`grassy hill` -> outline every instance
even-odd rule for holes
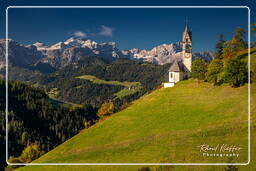
[[[209,162],[247,162],[247,137],[248,89],[247,85],[239,88],[232,88],[226,85],[219,86],[213,86],[208,83],[199,83],[192,80],[179,82],[175,87],[165,89],[161,88],[140,98],[129,107],[118,113],[80,133],[38,159],[33,163],[82,163],[86,162],[91,163],[121,163],[125,162],[134,163],[155,163],[164,162],[177,163],[200,162],[204,163]],[[235,145],[241,147],[240,156],[231,160],[227,157],[204,157],[199,151],[198,145],[205,144],[213,145],[222,144]],[[27,166],[17,169],[22,171],[37,170],[39,171],[52,170],[136,170],[144,166]],[[171,170],[224,170],[224,166],[171,166]],[[256,97],[256,84],[251,84],[251,111],[255,111]],[[248,166],[238,166],[239,170],[255,170],[256,166],[250,165]],[[252,132],[256,130],[255,119],[255,113],[252,112]],[[255,139],[253,136],[251,144],[255,145]],[[158,166],[150,166],[150,168],[161,168]],[[256,151],[252,146],[252,153]],[[252,159],[255,161],[255,154]]]

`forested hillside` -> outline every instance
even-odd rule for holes
[[[9,84],[9,92],[8,96],[9,100],[8,127],[8,133],[9,137],[8,141],[9,149],[9,156],[19,157],[22,151],[26,147],[35,144],[40,148],[40,151],[48,151],[65,141],[76,134],[82,129],[86,128],[93,124],[98,119],[97,110],[90,106],[85,106],[74,109],[67,108],[52,102],[47,95],[40,89],[29,86],[17,81],[11,81]],[[1,127],[0,129],[1,161],[4,161],[5,155],[2,151],[5,147],[5,93],[0,93],[0,119]],[[5,81],[0,80],[0,92],[5,92]],[[25,159],[16,159],[20,162]],[[3,167],[3,162],[0,166]]]
[[[170,65],[170,64],[162,65],[164,66],[159,65],[126,59],[120,59],[110,63],[98,57],[90,57],[88,56],[83,58],[83,60],[73,63],[61,69],[51,73],[43,73],[38,70],[16,67],[13,66],[9,68],[9,78],[12,80],[19,80],[44,90],[48,93],[50,93],[54,90],[56,94],[52,97],[57,100],[64,102],[79,104],[89,104],[94,107],[98,107],[107,100],[111,100],[115,103],[116,109],[120,108],[123,104],[128,103],[136,99],[142,95],[154,89],[162,83],[162,82],[167,81],[167,71]],[[89,75],[97,77],[99,79],[107,81],[132,82],[138,82],[141,86],[135,92],[133,87],[129,88],[122,85],[113,85],[102,82],[101,84],[96,84],[89,80],[84,79],[79,79],[79,77],[85,75]],[[124,93],[118,96],[122,98],[116,98],[116,94],[121,91],[122,89]],[[3,70],[1,75],[4,75]]]

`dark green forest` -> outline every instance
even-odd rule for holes
[[[43,73],[38,70],[31,70],[23,68],[14,67],[10,67],[9,72],[9,78],[12,80],[19,80],[40,88],[47,92],[48,92],[53,88],[58,88],[58,94],[55,98],[63,102],[79,104],[89,104],[97,108],[103,103],[108,100],[115,101],[116,108],[120,108],[123,104],[128,103],[138,98],[142,95],[154,89],[164,81],[167,81],[167,71],[170,65],[168,64],[162,66],[144,62],[125,59],[120,59],[110,63],[98,57],[84,57],[84,59],[51,73]],[[92,75],[107,81],[118,81],[122,82],[126,81],[133,82],[140,82],[142,86],[139,92],[126,96],[121,99],[116,99],[113,94],[125,88],[119,85],[95,84],[87,80],[81,80],[75,77],[83,75]]]
[[[81,130],[93,124],[98,118],[96,109],[89,105],[74,109],[70,109],[61,105],[53,104],[45,92],[37,88],[32,87],[18,81],[12,81],[8,84],[9,89],[8,98],[9,105],[8,106],[8,134],[9,156],[13,156],[18,157],[24,148],[32,144],[35,144],[39,146],[41,151],[48,151],[65,141],[76,134]],[[1,154],[1,161],[5,161],[5,111],[5,93],[0,93],[0,114],[1,126],[0,130]],[[5,81],[0,80],[0,92],[5,92]]]

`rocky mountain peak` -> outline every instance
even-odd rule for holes
[[[46,45],[43,43],[39,42],[29,45],[23,45],[18,43],[11,39],[9,45],[10,49],[9,54],[11,61],[13,61],[13,64],[20,64],[24,66],[38,62],[46,63],[50,65],[55,68],[60,68],[74,62],[81,60],[85,57],[91,56],[89,57],[97,56],[107,60],[108,61],[112,61],[118,58],[126,58],[134,60],[140,60],[154,63],[162,65],[168,63],[172,62],[174,59],[181,58],[182,52],[182,42],[171,43],[169,44],[165,43],[157,46],[149,50],[144,49],[140,50],[136,48],[134,48],[127,50],[118,49],[115,42],[110,42],[98,43],[92,40],[72,37],[63,42],[59,42],[55,44],[51,45]],[[199,57],[204,58],[208,61],[212,59],[212,54],[208,52],[202,52],[200,53],[194,53],[193,58]],[[4,61],[5,53],[5,39],[0,39],[0,61]]]

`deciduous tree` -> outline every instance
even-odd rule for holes
[[[208,64],[208,69],[206,75],[206,80],[209,82],[213,83],[214,85],[218,85],[222,83],[224,78],[223,69],[224,68],[223,61],[219,59],[214,59],[214,61],[213,59],[209,65]]]
[[[114,103],[111,101],[108,101],[104,102],[101,106],[98,111],[98,114],[96,114],[100,117],[109,115],[113,113],[114,111]]]
[[[248,76],[247,63],[236,58],[232,59],[232,58],[228,60],[224,68],[224,75],[225,79],[228,83],[234,87],[238,87],[245,84],[248,80]]]
[[[207,66],[206,62],[202,59],[199,58],[195,60],[192,63],[192,76],[193,78],[197,78],[199,80],[204,80],[205,78],[205,74],[207,71]]]

